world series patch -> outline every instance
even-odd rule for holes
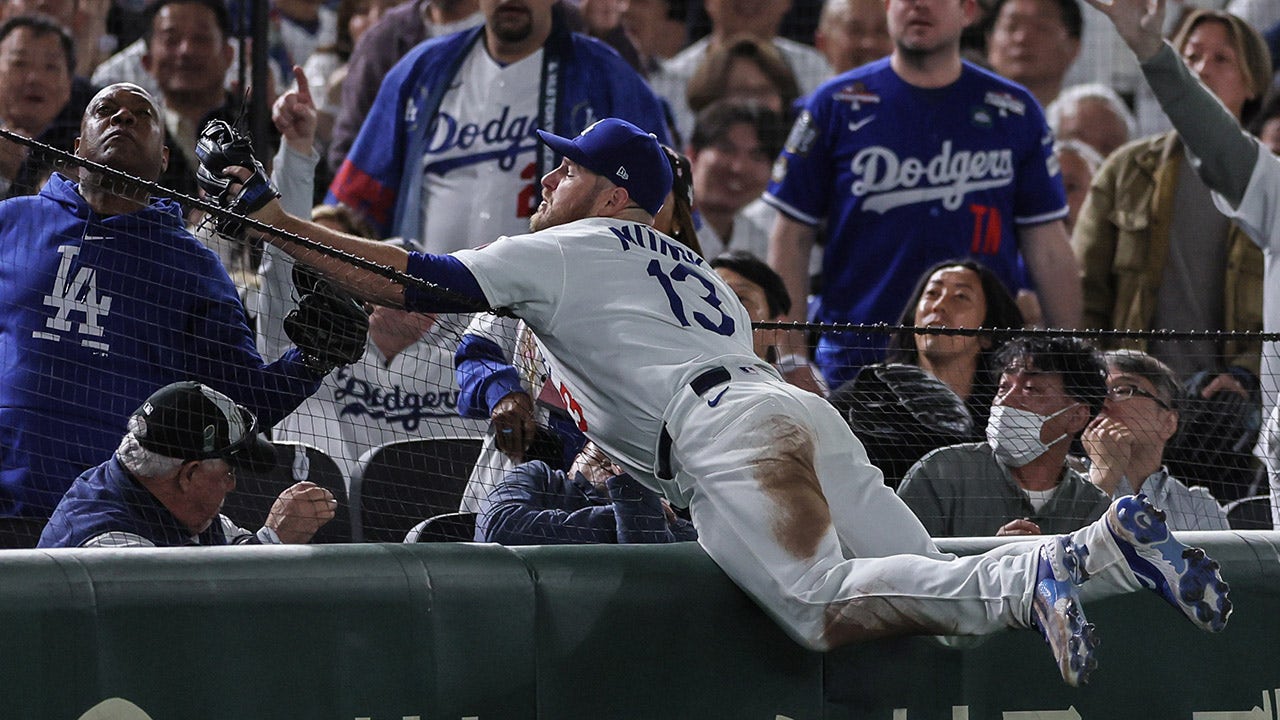
[[[806,156],[811,149],[819,131],[813,126],[813,117],[807,110],[802,112],[800,116],[796,121],[786,141],[784,148],[786,152],[799,156]]]

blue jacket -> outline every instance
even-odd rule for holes
[[[0,515],[48,516],[76,477],[112,454],[125,430],[127,418],[153,391],[171,382],[193,379],[217,389],[255,412],[263,428],[276,424],[320,384],[294,348],[277,361],[266,365],[258,352],[237,292],[217,256],[185,230],[178,204],[162,199],[137,212],[106,217],[95,214],[70,180],[55,174],[38,195],[0,202]]]
[[[158,547],[223,545],[229,544],[221,522],[215,521],[193,543],[191,534],[158,499],[126,471],[113,455],[109,460],[87,471],[76,480],[57,507],[41,535],[38,548],[78,547],[98,536],[112,532],[130,533],[145,538]]]
[[[483,41],[483,25],[467,31],[426,41],[413,49],[389,72],[348,155],[336,174],[326,201],[345,203],[369,217],[382,235],[420,239],[421,162],[444,93],[474,44]],[[569,32],[557,11],[551,33],[544,46],[544,73],[556,73],[555,94],[543,90],[544,98],[555,101],[553,128],[544,128],[562,136],[573,137],[595,121],[607,117],[623,118],[667,141],[668,135],[662,106],[642,78],[611,48],[590,37]],[[549,163],[541,154],[536,179],[553,169],[558,160]],[[536,140],[534,122],[520,133]],[[478,243],[492,238],[475,238]],[[522,143],[514,142],[513,151]]]
[[[675,523],[669,524],[658,496],[624,474],[609,478],[606,492],[598,489],[579,473],[571,479],[562,471],[551,470],[544,462],[535,461],[516,466],[490,494],[489,508],[477,517],[475,540],[506,545],[622,543],[664,543],[697,540],[697,535],[691,522],[677,518]]]

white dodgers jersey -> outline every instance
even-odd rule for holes
[[[441,254],[472,246],[499,235],[527,232],[529,218],[541,199],[540,179],[537,175],[537,110],[544,51],[540,50],[511,65],[501,66],[488,55],[482,41],[474,44],[442,99],[422,161],[422,246],[429,252]]]
[[[502,238],[482,248],[454,253],[471,270],[492,306],[508,308],[532,328],[550,365],[551,379],[579,427],[623,467],[653,473],[655,448],[665,412],[675,393],[701,371],[713,365],[762,365],[753,352],[751,320],[733,292],[697,253],[647,225],[606,218],[589,218],[532,234]]]

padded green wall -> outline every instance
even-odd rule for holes
[[[106,697],[125,697],[159,720],[286,718],[400,720],[404,718],[738,719],[882,718],[886,720],[1080,718],[1193,718],[1193,713],[1259,711],[1230,719],[1274,720],[1280,670],[1280,533],[1217,533],[1192,536],[1223,563],[1237,607],[1228,630],[1216,637],[1199,632],[1148,592],[1107,600],[1086,608],[1101,632],[1100,668],[1086,689],[1065,687],[1037,633],[1004,632],[960,651],[923,637],[874,642],[822,654],[804,651],[789,640],[694,545],[670,546],[504,548],[484,545],[372,545],[184,550],[8,551],[0,554],[0,718],[73,719]],[[949,541],[944,547],[964,554],[992,545],[985,541]]]

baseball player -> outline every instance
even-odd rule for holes
[[[1111,4],[1088,1],[1112,19],[1118,32],[1140,60],[1142,72],[1194,160],[1193,165],[1211,190],[1218,210],[1237,222],[1263,251],[1265,265],[1263,332],[1280,332],[1280,293],[1274,292],[1274,284],[1280,275],[1280,162],[1253,137],[1242,131],[1233,115],[1200,83],[1160,34],[1165,12],[1164,1],[1116,0]],[[1273,521],[1280,527],[1280,391],[1280,349],[1274,341],[1263,344],[1260,375],[1266,424],[1255,452],[1265,462],[1269,474]]]
[[[769,261],[783,277],[793,298],[808,297],[808,264],[817,226],[825,217],[830,231],[823,258],[821,303],[815,320],[826,323],[893,323],[905,305],[921,272],[938,261],[971,256],[991,268],[1010,289],[1029,287],[1022,265],[1025,261],[1052,327],[1075,327],[1080,321],[1081,293],[1063,220],[1068,210],[1049,131],[1035,98],[1020,86],[960,60],[959,34],[976,12],[976,0],[887,0],[889,27],[895,43],[894,54],[831,79],[810,97],[775,165],[765,200],[781,211],[771,237]],[[866,339],[848,334],[826,334],[817,347],[816,360],[833,389],[853,377],[860,366],[880,359]],[[798,303],[790,318],[803,321],[805,303]]]
[[[284,213],[277,202],[252,200],[266,180],[241,168],[231,170],[247,183],[244,192],[222,201],[289,233],[306,236],[433,283],[449,293],[397,283],[285,237],[271,238],[300,260],[368,299],[420,310],[446,310],[479,300],[522,318],[533,330],[557,388],[581,429],[634,478],[690,511],[705,551],[796,640],[813,649],[900,634],[982,634],[1006,627],[1038,627],[1048,640],[1066,682],[1080,684],[1094,666],[1092,626],[1085,622],[1077,587],[1099,595],[1152,587],[1194,623],[1210,631],[1224,628],[1231,606],[1216,564],[1170,536],[1159,512],[1141,496],[1118,499],[1103,519],[1071,535],[958,559],[940,553],[917,520],[889,489],[839,414],[824,399],[788,384],[753,352],[750,318],[731,290],[697,254],[650,226],[671,184],[670,168],[655,139],[625,121],[606,118],[573,139],[538,133],[564,160],[542,179],[543,200],[531,221],[532,232],[448,255],[416,254],[326,230]]]

